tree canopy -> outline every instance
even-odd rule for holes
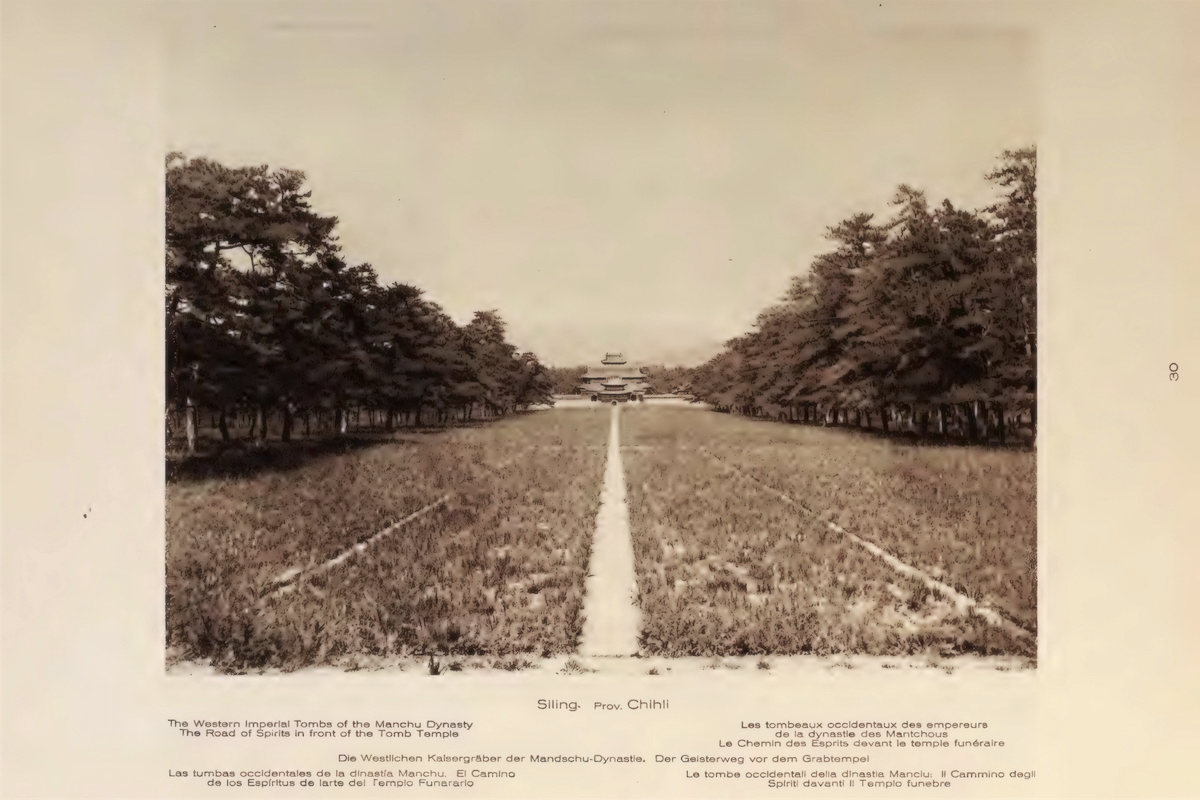
[[[507,340],[504,322],[496,311],[479,311],[471,322],[460,326],[418,288],[400,282],[382,286],[372,265],[347,261],[335,233],[339,220],[313,210],[303,171],[262,166],[232,168],[211,160],[172,153],[166,159],[166,272],[167,400],[176,410],[253,408],[264,417],[275,409],[284,415],[284,439],[289,436],[293,414],[315,410],[343,411],[350,406],[378,409],[392,416],[436,409],[440,416],[483,408],[497,414],[551,399],[551,380],[534,354],[521,352]]]
[[[826,230],[832,249],[816,258],[807,273],[796,278],[780,304],[763,311],[752,331],[728,342],[722,352],[694,371],[693,392],[721,408],[766,409],[773,413],[809,406],[870,412],[901,405],[911,409],[945,409],[966,403],[977,415],[980,402],[1011,410],[1033,409],[1036,398],[1036,150],[1004,151],[998,167],[986,176],[1004,191],[1000,202],[976,211],[959,209],[947,200],[932,206],[923,191],[900,185],[892,201],[892,218],[878,223],[872,214],[858,213]]]

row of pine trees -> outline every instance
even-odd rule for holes
[[[215,161],[172,153],[166,160],[166,389],[169,425],[184,429],[189,452],[195,452],[198,420],[211,419],[225,440],[234,421],[251,423],[251,437],[263,442],[270,424],[286,442],[302,423],[305,434],[321,428],[345,434],[352,414],[358,420],[364,411],[388,430],[397,425],[497,415],[550,400],[552,382],[534,354],[520,352],[506,340],[505,322],[493,311],[476,312],[472,321],[462,326],[415,287],[401,283],[382,285],[370,264],[352,264],[344,257],[335,232],[339,220],[313,211],[302,171],[261,166],[231,168]]]
[[[931,205],[923,192],[901,185],[894,196],[892,217],[882,222],[863,212],[827,229],[834,249],[817,257],[806,274],[795,278],[783,302],[762,312],[752,331],[727,343],[726,349],[692,373],[692,392],[720,410],[822,424],[844,424],[927,435],[955,436],[974,441],[1008,440],[1016,430],[1036,431],[1036,362],[1037,278],[1036,149],[1004,151],[996,168],[985,176],[1002,190],[999,203],[974,211],[954,207],[949,201]]]

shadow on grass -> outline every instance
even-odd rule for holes
[[[801,427],[855,434],[887,442],[897,446],[940,448],[967,448],[1002,451],[1033,451],[1036,445],[1035,438],[1028,428],[1008,431],[1005,442],[1000,442],[997,436],[986,441],[969,439],[960,435],[928,433],[923,435],[912,431],[883,430],[877,427],[868,427],[845,423],[824,425],[820,423],[796,421],[766,417],[754,417],[726,412],[716,412],[755,422],[770,423],[793,427]]]
[[[186,483],[218,478],[250,477],[266,471],[283,472],[291,471],[322,457],[345,454],[391,443],[397,440],[389,437],[359,435],[335,438],[286,442],[270,441],[260,446],[241,440],[224,442],[200,439],[197,444],[198,452],[190,457],[180,452],[178,447],[169,450],[166,459],[166,483]]]
[[[908,431],[886,431],[876,428],[868,428],[851,425],[831,426],[827,429],[854,433],[891,443],[898,446],[944,448],[968,448],[984,450],[1009,451],[1030,451],[1036,448],[1034,437],[1026,430],[1014,435],[1011,431],[1003,443],[996,438],[987,441],[973,440],[960,436],[929,434],[924,435]]]
[[[341,437],[301,438],[286,442],[270,439],[260,446],[248,439],[238,438],[225,441],[203,430],[197,441],[197,452],[190,456],[186,455],[182,438],[174,437],[167,442],[166,465],[166,483],[187,483],[217,478],[250,477],[266,471],[284,472],[291,471],[322,457],[344,454],[390,444],[425,441],[446,435],[455,430],[486,428],[499,422],[537,413],[533,411],[516,411],[507,416],[465,421],[456,421],[440,425],[422,425],[398,428],[390,432],[381,428],[355,431]]]

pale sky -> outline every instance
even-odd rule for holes
[[[234,165],[267,164],[305,170],[316,210],[340,217],[340,239],[350,260],[371,262],[383,280],[415,284],[462,322],[476,310],[496,308],[508,323],[511,341],[553,365],[589,364],[615,349],[643,363],[698,364],[750,325],[826,247],[822,231],[855,211],[883,211],[897,184],[905,181],[973,208],[991,198],[984,176],[1002,150],[1036,142],[1036,100],[1030,42],[1020,34],[894,29],[872,18],[871,4],[728,2],[721,0],[630,2],[437,2],[433,3],[172,3],[167,96],[168,147]]]

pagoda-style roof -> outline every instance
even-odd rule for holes
[[[599,367],[590,367],[582,377],[578,389],[586,393],[614,393],[619,394],[642,393],[649,388],[649,377],[640,366],[627,363],[622,353],[608,352]]]
[[[641,367],[634,365],[614,365],[590,368],[582,377],[582,379],[609,378],[613,377],[635,379],[647,380],[648,376],[643,372]]]

